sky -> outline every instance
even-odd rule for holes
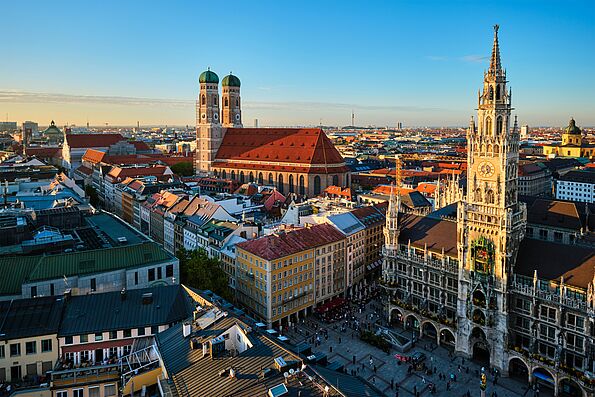
[[[595,1],[348,1],[159,1],[54,1],[10,1],[2,4],[0,83],[0,120],[22,121],[32,120],[46,126],[53,118],[57,124],[131,125],[194,125],[199,74],[209,67],[222,78],[231,71],[242,80],[243,124],[251,127],[257,118],[260,126],[349,125],[353,109],[356,125],[394,126],[400,121],[406,126],[466,126],[477,105],[477,92],[489,62],[495,23],[499,24],[501,56],[512,88],[515,111],[521,124],[563,126],[572,115],[580,126],[595,126]]]

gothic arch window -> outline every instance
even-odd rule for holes
[[[278,184],[277,189],[279,192],[283,194],[284,192],[284,187],[283,174],[278,174]]]
[[[258,183],[259,185],[263,185],[263,176],[262,172],[259,172],[258,177]]]
[[[496,125],[496,135],[498,135],[502,133],[503,124],[503,120],[502,116],[498,116],[497,118]]]
[[[481,189],[478,188],[475,190],[474,199],[476,202],[480,202],[481,200]]]
[[[224,107],[228,107],[229,106],[228,99],[229,98],[225,98],[224,105]]]
[[[493,88],[491,85],[489,88],[489,100],[493,100],[494,96]]]
[[[321,182],[320,175],[319,177],[318,175],[314,177],[314,195],[319,195],[321,192]]]
[[[338,175],[333,175],[332,180],[332,185],[335,186],[339,186],[339,180]]]
[[[239,107],[240,105],[239,99],[237,97],[236,99],[236,107]]]
[[[227,174],[226,170],[223,170],[222,173],[222,179],[227,179]]]
[[[492,120],[490,116],[487,116],[485,120],[485,133],[490,134],[492,133]]]
[[[201,100],[201,104],[204,105],[206,104],[206,99],[205,95],[202,95]]]
[[[235,180],[236,179],[236,175],[234,169],[233,171],[232,169],[231,174],[230,176],[232,180]]]
[[[488,144],[487,148],[487,152],[490,153],[492,153],[493,148],[491,144]]]
[[[302,174],[299,178],[299,194],[301,195],[305,195],[305,188],[304,181],[304,177]]]
[[[268,183],[270,186],[274,186],[274,182],[273,175],[272,173],[269,173],[268,178]]]
[[[217,97],[215,97],[217,96],[213,97],[213,105],[215,105],[216,107],[217,103]]]
[[[495,144],[497,145],[494,145],[494,153],[497,154],[499,153],[499,145]]]
[[[249,176],[249,180],[251,183],[254,182],[254,176],[253,172],[250,172]]]
[[[497,85],[496,88],[496,100],[500,100],[501,94],[500,85]]]
[[[491,189],[487,191],[486,196],[486,202],[489,204],[494,204],[495,200],[495,195],[493,191]]]
[[[288,181],[289,187],[289,191],[290,193],[294,193],[294,179],[293,175],[290,175]]]
[[[240,178],[240,183],[243,183],[241,184],[245,183],[245,178],[243,170],[242,172],[241,170],[239,174]]]

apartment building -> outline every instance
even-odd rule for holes
[[[329,297],[335,293],[333,280],[334,274],[331,270],[335,262],[340,260],[340,249],[334,252],[329,245],[346,244],[344,235],[331,225],[324,224],[304,228],[289,232],[283,232],[240,243],[236,247],[237,260],[236,266],[237,299],[260,319],[270,325],[287,325],[294,322],[310,313],[317,301],[316,292],[320,283],[319,291]],[[330,287],[332,292],[328,293]]]

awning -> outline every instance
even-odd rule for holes
[[[75,345],[63,346],[62,351],[63,354],[68,353],[72,353],[86,351],[91,351],[99,349],[106,349],[114,347],[120,347],[130,345],[131,347],[133,343],[133,339],[124,339],[120,340],[106,341],[101,342],[89,343]]]
[[[548,374],[536,371],[532,374],[536,377],[544,381],[553,385],[554,383],[554,379],[549,375]]]

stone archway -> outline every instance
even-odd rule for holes
[[[526,362],[522,359],[518,357],[514,357],[509,360],[508,367],[509,376],[512,377],[517,378],[525,382],[527,382],[529,378],[529,367]]]
[[[414,314],[410,314],[406,316],[405,322],[408,329],[420,330],[419,329],[420,325],[420,321],[418,317]]]
[[[471,332],[471,337],[470,339],[472,356],[473,360],[485,365],[489,366],[490,360],[490,349],[485,332],[479,327],[474,327]]]
[[[404,319],[403,314],[401,310],[397,308],[392,308],[390,312],[390,324],[396,327],[402,327]]]
[[[454,349],[456,345],[456,339],[455,335],[451,330],[447,328],[444,328],[440,330],[440,345],[445,347],[448,348]]]
[[[549,389],[552,394],[554,394],[555,388],[555,376],[548,370],[542,367],[534,367],[532,373],[532,377],[537,384],[538,384],[541,389],[546,388],[544,389]]]
[[[558,396],[565,397],[582,397],[586,395],[585,391],[582,388],[576,381],[569,377],[566,377],[559,380]]]
[[[421,324],[421,328],[422,336],[427,337],[433,340],[434,341],[438,340],[437,339],[438,332],[436,326],[430,321],[426,321]]]

